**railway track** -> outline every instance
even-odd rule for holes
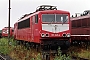
[[[1,55],[0,56],[0,60],[8,60],[5,58]]]
[[[14,60],[11,58],[9,57],[11,56],[0,54],[0,60]]]

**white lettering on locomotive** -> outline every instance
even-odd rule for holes
[[[60,36],[60,34],[51,34],[51,36]]]

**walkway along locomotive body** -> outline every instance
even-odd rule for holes
[[[34,44],[41,45],[43,49],[44,48],[46,47],[47,50],[47,47],[50,48],[54,46],[69,47],[70,43],[70,34],[71,36],[70,29],[70,13],[66,11],[58,10],[56,10],[58,9],[54,6],[43,5],[38,8],[40,9],[35,10],[37,11],[31,14],[27,14],[22,18],[15,23],[14,26],[14,38],[20,41],[30,42],[29,43],[29,44],[33,43]]]

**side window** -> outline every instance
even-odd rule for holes
[[[26,28],[30,27],[30,18],[27,19],[20,22],[18,22],[18,29]]]
[[[14,32],[14,30],[11,31]]]
[[[36,13],[35,18],[35,23],[38,23],[38,15]]]

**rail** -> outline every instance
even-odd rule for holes
[[[6,58],[4,58],[1,54],[0,56],[0,60],[6,60]]]

